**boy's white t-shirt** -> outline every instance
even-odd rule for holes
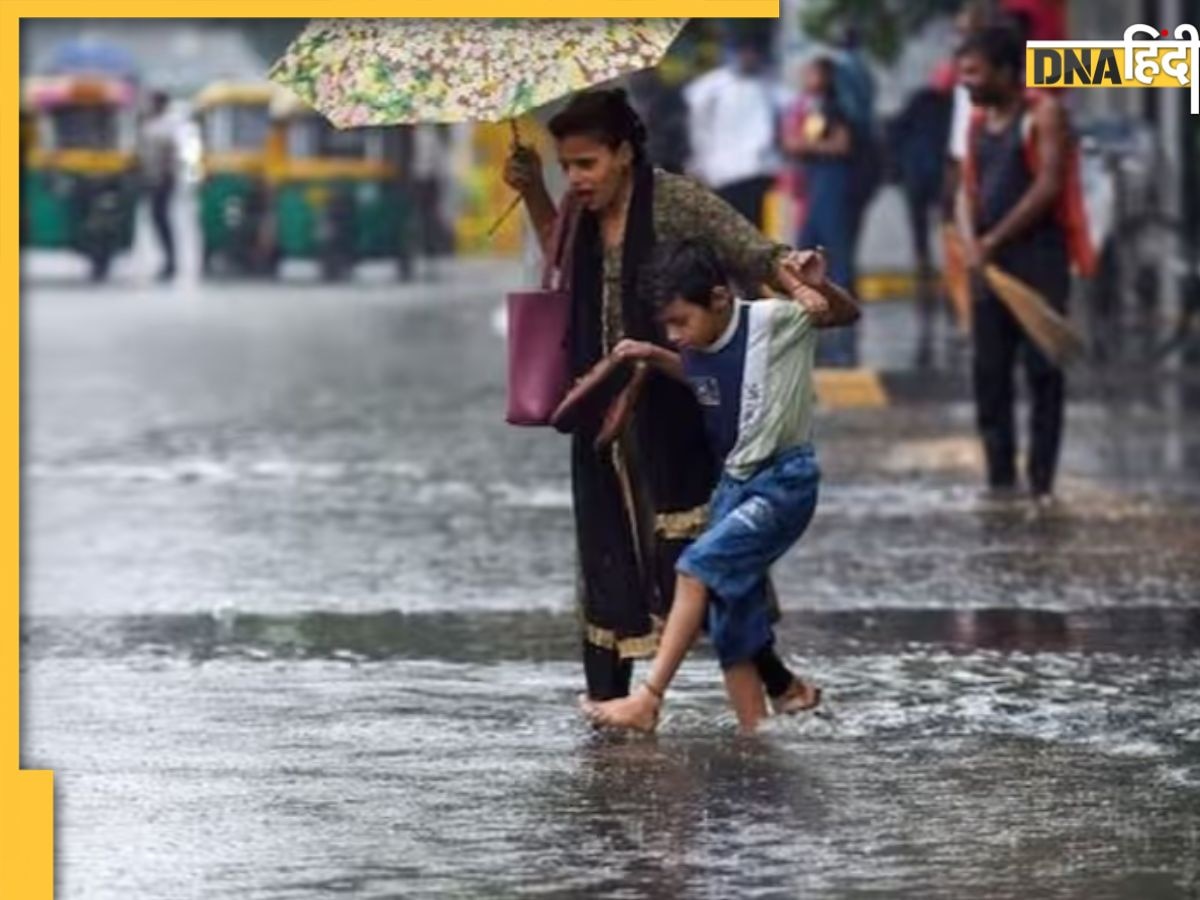
[[[816,400],[813,373],[817,332],[808,311],[794,301],[766,299],[753,302],[737,300],[728,326],[718,340],[708,347],[683,352],[684,370],[698,398],[715,452],[724,458],[725,470],[734,478],[746,478],[780,452],[811,441]]]

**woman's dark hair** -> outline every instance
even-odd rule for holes
[[[826,76],[832,80],[836,75],[836,62],[832,56],[821,54],[812,59],[812,65],[822,71]]]
[[[596,89],[577,93],[562,110],[551,119],[548,128],[557,141],[570,136],[584,136],[593,137],[615,151],[624,141],[629,143],[636,161],[643,161],[645,153],[646,129],[640,117],[630,104],[626,92],[618,89]]]
[[[679,298],[705,308],[710,308],[714,289],[728,286],[728,278],[719,257],[709,243],[701,240],[690,239],[661,243],[655,246],[643,276],[649,280],[656,306],[662,307]]]
[[[999,70],[1008,69],[1014,78],[1019,76],[1024,66],[1024,46],[1018,34],[1012,27],[1005,25],[990,25],[967,35],[958,49],[957,56],[976,55],[981,57],[993,68]]]
[[[831,93],[834,91],[837,74],[837,64],[833,57],[826,55],[819,55],[812,59],[810,63],[813,67],[821,72]]]

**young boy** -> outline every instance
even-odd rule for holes
[[[787,266],[795,281],[788,287],[795,300],[762,300],[750,303],[734,298],[716,253],[704,242],[685,241],[657,246],[651,265],[660,318],[679,354],[652,344],[625,340],[614,351],[624,358],[642,361],[693,386],[704,414],[710,439],[725,468],[710,505],[710,522],[706,531],[682,554],[678,563],[675,598],[655,658],[645,681],[628,697],[602,703],[583,700],[583,711],[598,724],[653,731],[665,693],[707,615],[709,633],[723,670],[726,689],[742,730],[752,731],[766,714],[762,683],[752,661],[774,642],[766,593],[766,575],[770,566],[803,535],[816,507],[819,472],[810,439],[815,399],[812,378],[816,329],[852,324],[860,312],[847,293],[827,279],[825,258],[819,250],[794,253]],[[800,683],[809,709],[819,703],[819,689]]]

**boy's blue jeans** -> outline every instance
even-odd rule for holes
[[[748,660],[773,640],[766,589],[766,577],[770,566],[801,538],[816,509],[820,473],[813,447],[807,444],[784,451],[746,480],[738,480],[724,473],[712,497],[709,527],[705,532],[683,552],[676,566],[677,572],[695,578],[706,586],[710,592],[707,617],[708,631],[723,669]]]

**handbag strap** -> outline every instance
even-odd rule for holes
[[[541,286],[543,290],[561,290],[567,287],[574,240],[579,217],[577,201],[572,193],[568,192],[564,197],[556,219],[550,255],[544,260],[543,265]]]

